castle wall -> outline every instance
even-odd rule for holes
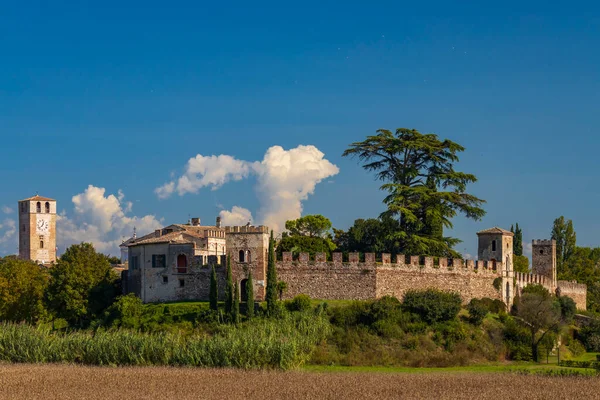
[[[317,254],[314,261],[309,260],[308,254],[300,254],[299,260],[293,261],[290,253],[283,253],[283,260],[277,264],[278,279],[287,283],[288,287],[284,298],[292,298],[299,294],[306,294],[313,298],[322,299],[354,299],[358,300],[373,299],[388,295],[401,299],[406,291],[434,288],[459,292],[466,303],[473,298],[489,297],[501,300],[501,293],[492,285],[495,279],[502,276],[502,264],[470,261],[441,259],[435,263],[432,257],[409,257],[407,262],[405,256],[398,256],[392,265],[390,254],[383,254],[381,263],[376,263],[374,254],[365,254],[365,262],[358,263],[358,254],[349,254],[349,262],[342,262],[342,253],[333,253],[333,262],[325,262],[325,254]]]
[[[561,296],[566,296],[571,298],[575,301],[578,310],[587,310],[587,286],[584,284],[580,284],[576,282],[562,281],[558,281],[558,288]]]
[[[561,296],[566,296],[572,298],[575,302],[578,310],[586,310],[587,306],[587,286],[576,282],[562,281],[558,281],[556,287],[553,283],[552,278],[544,275],[519,273],[515,273],[515,280],[517,288],[517,294],[520,294],[524,288],[530,285],[540,285],[547,289],[552,294],[556,294],[557,289]]]
[[[490,273],[483,273],[464,271],[456,271],[444,269],[438,270],[434,268],[419,268],[409,271],[397,268],[398,267],[381,267],[377,269],[377,283],[376,298],[388,295],[401,299],[408,290],[423,290],[432,288],[446,291],[457,292],[461,295],[463,303],[468,303],[471,299],[485,297],[502,300],[500,291],[493,287],[494,280],[500,276]]]

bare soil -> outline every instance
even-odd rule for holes
[[[334,373],[254,371],[194,369],[188,368],[110,368],[61,365],[0,365],[0,399],[151,399],[312,399],[378,399],[503,399],[598,399],[600,391],[600,378],[553,378],[515,375],[506,373],[438,372],[424,374],[343,372]]]

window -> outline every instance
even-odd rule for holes
[[[184,287],[185,285],[185,280],[183,279],[179,279],[179,285],[180,287]]]
[[[163,283],[166,284],[168,283],[168,276],[164,276],[162,277],[163,279]]]
[[[40,249],[43,249],[44,247],[44,242],[42,239],[40,242]]]
[[[492,243],[492,251],[496,251],[496,240],[493,240]]]
[[[130,267],[132,270],[137,269],[139,268],[138,261],[138,256],[131,256],[131,263]]]
[[[41,203],[39,202],[37,202],[36,207],[36,211],[37,213],[41,213]]]
[[[543,255],[544,253],[543,249],[541,250],[540,251],[540,255]]]
[[[250,251],[247,251],[247,262],[250,263],[251,263],[251,255]]]
[[[245,252],[242,250],[240,250],[239,253],[239,261],[240,263],[244,263],[245,261]]]
[[[51,203],[47,202],[45,204],[45,211],[46,213],[50,213],[50,204]]]
[[[187,258],[184,254],[180,254],[177,258],[177,272],[180,273],[187,273]]]
[[[152,255],[152,267],[155,268],[166,268],[166,255],[162,254],[158,254],[160,255]]]

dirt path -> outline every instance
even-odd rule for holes
[[[216,370],[173,368],[105,368],[55,365],[0,365],[0,399],[151,399],[294,399],[378,399],[503,399],[598,399],[600,391],[600,379],[584,378],[548,378],[487,373],[442,373],[420,374],[364,373],[267,372],[247,372],[232,370]]]

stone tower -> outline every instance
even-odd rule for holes
[[[18,205],[19,215],[19,258],[26,259],[45,265],[56,263],[56,201],[52,199],[43,197],[37,195],[33,197],[19,201]]]
[[[245,301],[248,274],[251,270],[254,284],[254,295],[256,300],[263,300],[265,295],[269,242],[269,228],[265,226],[250,226],[249,224],[245,226],[229,226],[225,227],[226,233],[226,242],[227,252],[231,258],[232,268],[235,280],[239,282],[242,301]]]
[[[556,253],[556,240],[532,240],[532,273],[546,277],[550,279],[553,287],[556,287],[557,283],[557,275],[556,266],[557,262]]]
[[[484,261],[501,262],[503,267],[502,274],[502,280],[501,291],[502,297],[508,308],[512,306],[514,296],[513,265],[513,233],[509,231],[496,227],[478,232],[478,259]]]

